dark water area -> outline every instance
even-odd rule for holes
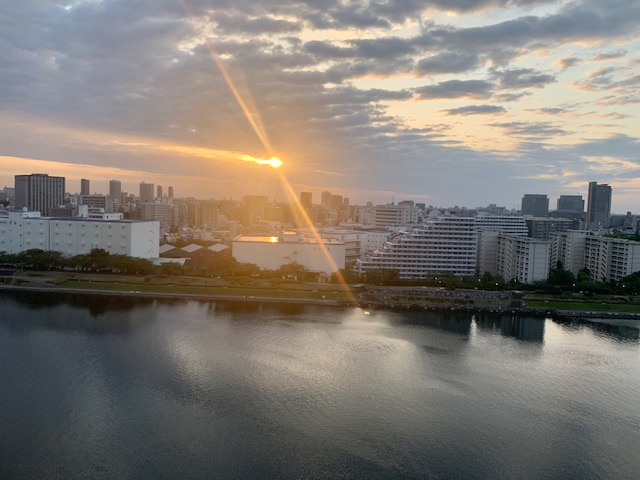
[[[617,325],[508,316],[474,316],[470,314],[401,313],[290,305],[163,300],[21,292],[0,293],[0,479],[48,479],[95,478],[140,479],[204,478],[557,479],[636,479],[640,468],[640,324],[634,320]]]

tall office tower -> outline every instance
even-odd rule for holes
[[[596,182],[590,182],[588,190],[587,213],[587,226],[590,228],[603,224],[610,216],[611,206],[612,188],[607,184],[599,184]]]
[[[529,215],[539,217],[543,217],[547,215],[548,211],[549,201],[547,195],[537,194],[525,194],[522,199],[521,214],[524,215]]]
[[[557,210],[563,212],[580,213],[584,213],[584,201],[581,195],[560,195],[557,201]]]
[[[88,179],[81,179],[81,187],[80,194],[83,195],[90,195],[90,180]]]
[[[65,177],[54,177],[47,174],[31,174],[29,175],[15,175],[15,208],[18,210],[25,208],[34,211],[40,211],[43,216],[47,216],[51,208],[64,204],[65,186]]]
[[[331,210],[335,211],[339,211],[341,208],[343,203],[343,199],[342,195],[332,195],[331,198],[331,204],[330,206]]]
[[[331,200],[332,196],[331,192],[325,191],[324,190],[321,194],[321,205],[326,208],[329,209],[331,208]]]
[[[157,188],[157,192],[156,197],[160,199],[161,197],[162,199],[163,189],[161,185],[158,185]]]
[[[168,196],[169,198],[173,198],[174,196],[174,191],[172,186],[169,186],[168,189]]]
[[[145,183],[144,181],[140,183],[139,193],[139,197],[141,202],[154,202],[154,184],[150,183]]]
[[[308,211],[311,210],[312,206],[312,192],[301,192],[300,195],[300,202],[303,208]]]
[[[109,196],[112,200],[113,201],[120,203],[121,202],[122,192],[121,182],[118,180],[113,179],[115,180],[110,180],[109,185]]]

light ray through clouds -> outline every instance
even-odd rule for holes
[[[206,44],[211,58],[223,77],[227,85],[233,94],[239,106],[252,127],[255,133],[269,154],[273,155],[273,148],[254,102],[251,100],[252,108],[248,108],[248,103],[237,88],[226,66],[210,44]],[[289,201],[295,208],[299,216],[303,218],[305,223],[311,231],[316,242],[335,273],[343,290],[347,293],[351,304],[356,305],[357,301],[349,285],[344,278],[333,258],[329,252],[318,230],[299,200],[289,181],[282,172],[278,172],[280,181],[284,192]],[[255,164],[268,165],[277,169],[284,164],[279,158],[272,156],[267,159],[254,159]],[[186,0],[180,0],[187,13],[191,15]]]

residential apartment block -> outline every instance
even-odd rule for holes
[[[446,216],[429,219],[423,224],[415,227],[399,231],[389,237],[382,250],[374,252],[358,260],[356,264],[356,271],[363,273],[371,269],[393,269],[398,270],[401,278],[410,279],[419,279],[431,275],[446,272],[461,276],[474,276],[476,271],[477,232],[474,218]]]
[[[507,280],[514,280],[521,283],[529,284],[538,281],[547,279],[549,274],[549,264],[550,242],[543,241],[526,237],[516,237],[499,234],[498,239],[496,261],[497,259],[497,274]]]

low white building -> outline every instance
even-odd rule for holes
[[[0,217],[0,250],[9,253],[17,253],[31,249],[51,250],[61,252],[65,257],[88,253],[95,248],[103,249],[112,254],[122,254],[134,257],[155,258],[159,256],[159,221],[149,221],[106,220],[86,218],[58,218],[42,217],[40,212],[26,211],[16,211]]]
[[[345,267],[345,243],[337,239],[321,238],[316,238],[293,232],[284,232],[278,236],[253,236],[239,235],[233,240],[232,249],[232,256],[241,263],[252,263],[263,269],[277,269],[283,265],[295,262],[305,267],[311,272],[321,272],[329,275]]]

